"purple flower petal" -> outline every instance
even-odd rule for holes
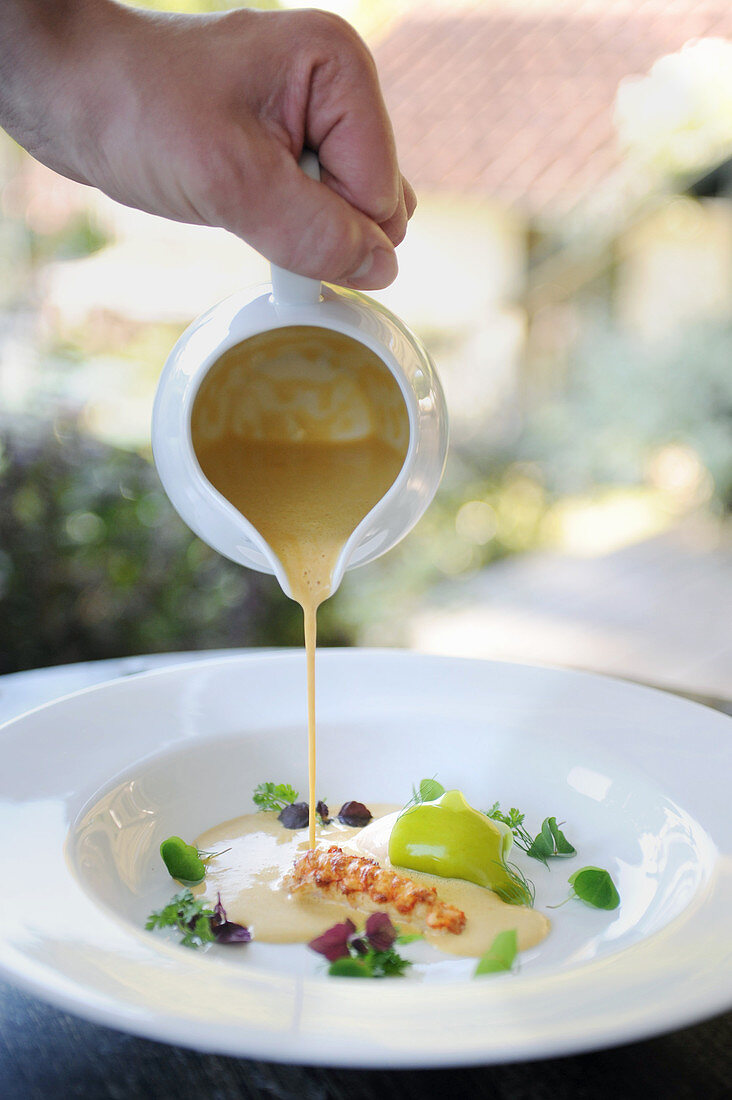
[[[316,809],[316,813],[320,816],[322,825],[326,825],[330,823],[329,810],[327,804],[321,800],[317,802]]]
[[[332,962],[349,954],[348,945],[349,938],[356,930],[355,925],[350,919],[333,926],[320,936],[309,942],[308,946],[315,951],[325,956],[328,961]]]
[[[223,924],[213,929],[214,936],[217,943],[227,944],[236,943],[250,942],[252,938],[252,933],[247,927],[226,920]]]
[[[347,801],[341,808],[338,814],[338,819],[344,824],[355,827],[362,827],[366,825],[371,821],[372,817],[371,813],[365,805],[356,801]]]
[[[246,927],[228,920],[226,912],[221,901],[220,891],[217,896],[217,902],[214,908],[211,920],[211,930],[217,943],[233,943],[250,942],[252,938],[252,932]]]
[[[375,912],[368,917],[365,927],[365,936],[372,948],[376,951],[386,951],[392,947],[397,937],[397,932],[388,915],[382,912]]]
[[[217,894],[217,902],[213,911],[213,917],[211,921],[212,926],[212,930],[227,922],[227,915],[222,903],[221,900],[220,891]]]
[[[307,827],[309,823],[309,808],[307,802],[299,802],[286,805],[278,816],[278,820],[287,828],[292,829],[297,829]]]

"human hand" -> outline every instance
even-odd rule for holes
[[[23,130],[15,135],[40,159],[65,175],[95,186],[122,203],[176,220],[224,227],[247,241],[274,263],[304,275],[364,289],[384,288],[398,272],[394,248],[403,238],[416,202],[412,189],[399,173],[392,132],[371,55],[354,30],[340,18],[318,11],[274,12],[239,10],[211,16],[164,15],[125,8],[105,0],[57,0],[68,22],[46,28],[43,46],[46,62],[37,95],[46,107],[25,141]],[[321,184],[307,178],[296,163],[304,145],[318,152],[322,170]],[[11,5],[37,6],[40,0],[6,0]]]

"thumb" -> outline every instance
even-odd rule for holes
[[[389,285],[396,276],[398,267],[392,242],[377,224],[325,184],[311,179],[302,171],[292,153],[282,146],[278,146],[274,156],[267,157],[267,168],[261,162],[257,171],[253,173],[251,159],[247,165],[245,202],[236,205],[225,227],[239,235],[275,264],[302,275],[361,289],[380,289]]]

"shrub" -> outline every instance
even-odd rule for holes
[[[0,618],[4,643],[0,655],[0,674],[45,665],[146,653],[233,646],[302,644],[301,610],[283,595],[274,578],[242,568],[220,557],[187,529],[168,502],[152,465],[142,456],[99,443],[84,433],[77,419],[61,417],[52,423],[25,421],[0,429]],[[327,622],[320,634],[325,642],[348,640],[327,630]]]

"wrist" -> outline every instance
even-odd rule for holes
[[[3,0],[0,4],[0,68],[4,73],[0,92],[0,123],[36,158],[60,173],[87,183],[82,149],[88,142],[88,132],[96,127],[106,95],[99,81],[99,62],[126,11],[111,0]]]

